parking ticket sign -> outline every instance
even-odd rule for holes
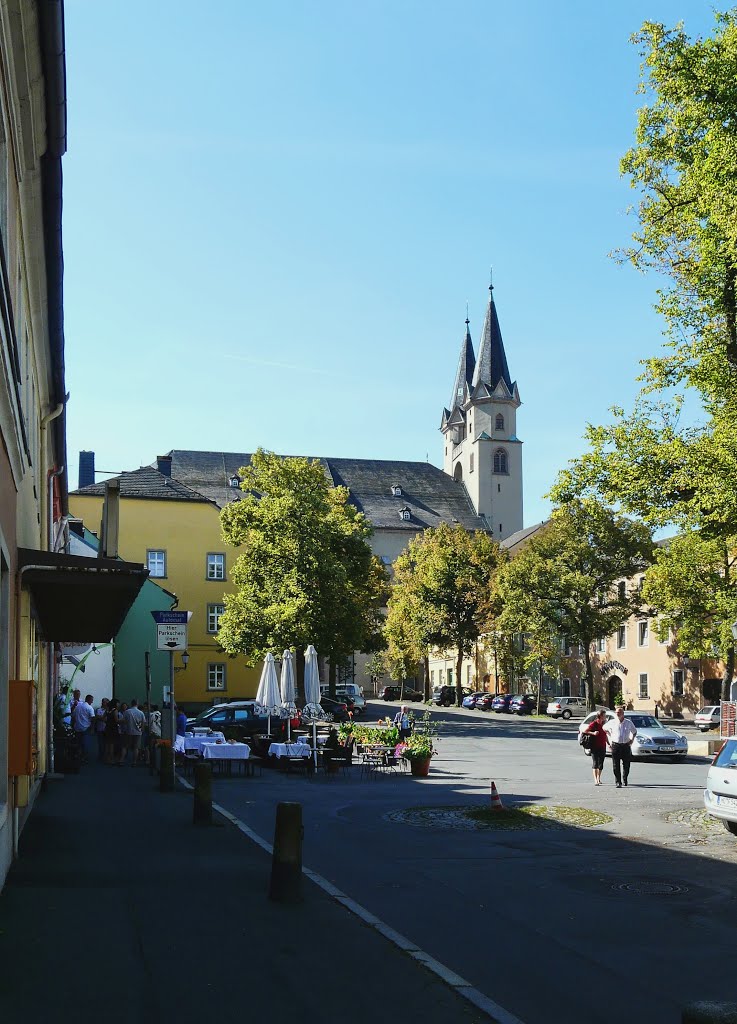
[[[187,647],[187,626],[192,613],[187,611],[152,611],[151,613],[156,623],[157,635],[157,650],[164,651],[184,651]]]

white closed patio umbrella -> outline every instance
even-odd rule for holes
[[[305,654],[304,688],[305,696],[305,704],[304,713],[312,720],[313,732],[313,746],[315,769],[317,768],[317,757],[316,724],[317,719],[323,717],[323,712],[320,703],[320,688],[318,656],[314,646],[310,644],[307,648]]]
[[[286,710],[288,718],[288,730],[287,741],[291,741],[291,719],[296,709],[296,692],[293,662],[293,656],[291,650],[284,650],[282,658],[280,686],[281,706]]]
[[[280,709],[280,695],[274,658],[269,652],[266,656],[256,696],[256,703],[268,717],[267,731],[270,736],[270,717],[279,713]]]

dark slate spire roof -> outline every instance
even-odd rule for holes
[[[463,405],[471,390],[476,362],[469,327],[469,321],[467,317],[465,336],[462,343],[457,371],[450,406],[451,411],[458,405]]]
[[[509,371],[493,295],[493,285],[489,287],[490,296],[478,356],[472,383],[474,388],[481,383],[486,384],[493,392],[502,379],[510,393],[514,394],[514,386]]]

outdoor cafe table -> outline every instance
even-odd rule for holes
[[[184,747],[185,751],[189,751],[194,750],[200,753],[204,745],[210,743],[214,743],[218,740],[224,741],[225,737],[222,732],[214,732],[208,735],[184,735]]]
[[[247,744],[239,743],[217,743],[209,742],[202,745],[202,755],[204,759],[231,760],[247,760],[250,755],[250,748]]]
[[[301,743],[272,743],[268,749],[268,754],[276,756],[277,758],[286,757],[310,757],[313,751],[309,745]]]

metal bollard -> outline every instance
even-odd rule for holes
[[[212,825],[212,774],[211,765],[206,762],[196,764],[194,768],[193,813],[193,825]]]
[[[275,832],[269,892],[269,898],[274,901],[288,903],[299,903],[302,898],[302,843],[304,831],[302,824],[302,807],[300,803],[292,802],[282,802],[277,805]]]
[[[160,748],[160,776],[159,780],[160,784],[160,792],[172,792],[174,789],[174,753],[173,748],[169,745],[162,745]]]
[[[707,1001],[699,1001],[688,1004],[682,1011],[682,1024],[737,1024],[737,1004]]]

